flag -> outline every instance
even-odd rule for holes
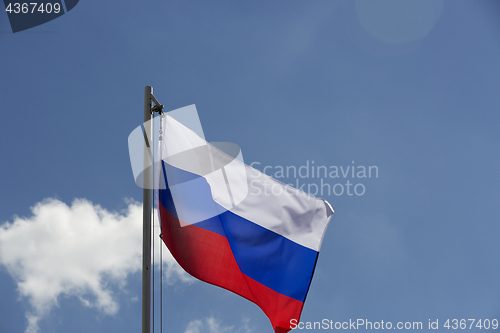
[[[253,302],[261,308],[270,320],[275,333],[289,332],[298,321],[310,286],[323,237],[333,211],[329,203],[286,185],[243,163],[239,147],[228,143],[218,144],[206,142],[199,134],[167,114],[161,119],[163,134],[158,153],[160,162],[156,168],[157,196],[161,225],[162,239],[178,263],[191,275],[203,281],[229,290]]]

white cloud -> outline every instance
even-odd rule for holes
[[[185,333],[201,333],[201,329],[203,328],[203,322],[200,320],[194,320],[190,322],[187,327]]]
[[[19,295],[28,299],[32,309],[26,316],[28,324],[26,333],[34,333],[38,331],[38,322],[57,304],[60,296],[77,296],[84,306],[95,308],[107,315],[116,314],[120,307],[110,288],[112,286],[123,288],[129,275],[140,270],[142,261],[142,204],[129,201],[127,209],[120,213],[108,211],[83,199],[76,199],[71,206],[54,199],[47,199],[32,208],[32,216],[27,218],[15,217],[13,222],[0,225],[0,264],[4,265],[17,284]],[[164,270],[167,282],[172,283],[177,279],[187,282],[192,280],[175,261],[167,249],[163,252]],[[158,255],[155,261],[159,264]]]
[[[201,320],[194,320],[189,323],[184,333],[245,333],[249,333],[253,332],[253,329],[249,327],[248,321],[247,319],[243,320],[243,324],[237,329],[233,326],[223,326],[220,321],[219,321],[213,317],[208,317]]]

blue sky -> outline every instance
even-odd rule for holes
[[[154,86],[154,95],[170,110],[196,103],[207,141],[233,141],[242,148],[245,163],[259,162],[261,166],[301,166],[314,162],[316,166],[378,166],[378,178],[324,178],[328,184],[363,183],[364,195],[322,194],[336,209],[323,243],[316,271],[302,314],[302,321],[365,319],[372,321],[413,322],[439,319],[440,332],[446,319],[500,319],[499,200],[499,153],[500,4],[496,1],[250,1],[122,1],[115,3],[82,0],[71,12],[43,25],[13,35],[6,13],[0,13],[0,105],[3,126],[0,132],[1,173],[0,238],[0,332],[24,332],[27,328],[44,332],[139,332],[141,323],[139,253],[136,226],[143,191],[133,182],[126,137],[142,122],[144,85]],[[271,332],[272,328],[264,314],[255,305],[224,290],[188,278],[171,260],[167,262],[163,294],[164,332]],[[321,184],[321,178],[300,179],[300,183]],[[35,326],[27,323],[34,315],[38,320]]]

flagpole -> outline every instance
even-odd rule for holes
[[[145,146],[144,153],[143,192],[143,256],[142,279],[142,333],[151,333],[151,222],[152,200],[152,175],[153,153],[150,146],[150,142],[152,142],[152,111],[151,113],[152,104],[153,88],[146,85],[144,97],[144,124]]]

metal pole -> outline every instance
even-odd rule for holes
[[[144,183],[143,194],[143,246],[142,289],[142,333],[151,333],[151,221],[152,199],[152,163],[155,163],[152,160],[153,153],[150,146],[150,142],[152,142],[152,116],[151,112],[153,88],[146,85],[144,99],[144,125],[145,137],[144,158],[143,185]]]

